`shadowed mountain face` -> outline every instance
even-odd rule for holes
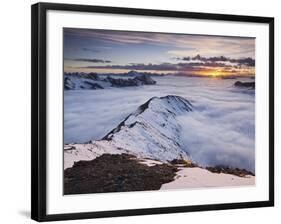
[[[188,159],[189,157],[186,149],[184,149],[180,135],[181,130],[181,126],[177,120],[176,117],[192,111],[192,104],[187,100],[181,97],[169,95],[164,97],[154,97],[149,100],[138,108],[135,112],[131,114],[114,129],[101,140],[95,141],[85,144],[74,144],[64,146],[68,148],[65,152],[65,161],[70,167],[74,160],[75,161],[83,159],[89,160],[96,157],[100,154],[107,153],[115,154],[124,153],[129,153],[144,158],[149,158],[164,161],[169,161],[175,159]],[[68,150],[70,146],[72,150]]]

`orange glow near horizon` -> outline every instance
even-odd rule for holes
[[[220,75],[216,72],[214,72],[213,74],[212,72],[212,77],[218,77]]]
[[[202,70],[194,71],[191,73],[187,71],[178,72],[172,71],[167,71],[147,70],[136,70],[136,71],[145,73],[164,74],[171,74],[182,73],[182,74],[186,73],[187,75],[191,75],[206,76],[216,78],[226,76],[233,76],[237,75],[246,76],[254,76],[256,70],[247,68],[248,69],[230,70],[232,71],[223,70],[220,68],[216,68],[208,67],[210,68],[205,68]],[[119,74],[126,73],[132,70],[128,69],[111,69],[99,68],[101,69],[94,68],[96,69],[90,68],[82,68],[84,69],[65,66],[64,71],[67,72],[82,72],[89,73],[87,72],[103,73],[105,74],[110,73]]]
[[[199,71],[195,71],[194,74],[197,75],[207,76],[216,78],[219,77],[236,76],[234,75],[245,76],[254,76],[255,74],[255,69],[247,68],[248,69],[230,70],[231,71],[220,69],[222,68],[206,68],[206,69]]]
[[[232,74],[227,73],[229,72],[218,70],[220,69],[214,68],[209,68],[211,69],[206,69],[201,71],[195,72],[193,72],[197,75],[201,75],[204,76],[215,77],[213,78],[217,77],[230,75]],[[237,74],[239,74],[238,71]]]

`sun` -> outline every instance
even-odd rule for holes
[[[219,72],[215,71],[217,72],[213,72],[211,76],[214,77],[218,77],[220,75]]]

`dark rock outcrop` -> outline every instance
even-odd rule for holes
[[[190,160],[174,159],[171,161],[170,162],[170,163],[176,166],[181,165],[179,166],[192,168],[194,167],[198,167],[198,165],[194,163]]]
[[[235,87],[243,87],[255,89],[255,82],[246,82],[236,81],[234,84]]]
[[[216,166],[214,167],[206,167],[207,170],[214,173],[222,173],[235,175],[240,177],[244,177],[248,175],[255,176],[252,172],[245,169],[233,168],[232,168],[225,166]]]
[[[80,194],[91,193],[114,192],[138,191],[159,190],[162,184],[173,181],[178,170],[176,167],[166,164],[151,166],[139,163],[138,159],[132,155],[126,154],[117,155],[103,154],[102,156],[90,161],[83,161],[75,162],[74,166],[65,170],[64,173],[64,194]]]

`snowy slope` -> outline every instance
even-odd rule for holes
[[[174,181],[167,183],[162,185],[161,190],[170,189],[183,189],[187,188],[210,187],[216,187],[231,186],[254,185],[255,183],[255,176],[247,175],[249,176],[243,177],[239,177],[234,175],[221,173],[213,173],[205,169],[197,167],[198,168],[182,168],[178,171]]]
[[[103,153],[110,153],[112,154],[125,152],[130,153],[142,158],[149,158],[162,161],[167,161],[175,159],[188,159],[187,149],[182,148],[183,144],[180,135],[181,127],[176,117],[192,111],[192,106],[189,101],[181,97],[169,95],[164,97],[154,97],[138,108],[134,113],[130,115],[102,139],[85,144],[78,144],[66,145],[64,150],[65,168],[72,166],[74,161],[83,160],[89,160],[94,158]]]
[[[180,137],[180,125],[176,119],[176,117],[192,110],[192,106],[188,101],[181,97],[177,96],[167,96],[159,98],[156,97],[151,99],[139,107],[137,111],[129,116],[107,135],[103,139],[111,141],[120,148],[124,148],[143,156],[160,160],[171,160],[175,158],[181,158],[186,159],[188,158],[186,152],[181,149],[182,143]]]
[[[81,144],[69,144],[64,146],[64,169],[68,168],[73,166],[74,162],[76,162],[82,160],[92,160],[99,156],[106,153],[109,154],[115,154],[128,153],[126,150],[118,149],[115,147],[110,147],[110,143],[109,143],[105,141],[97,141],[97,142]]]

